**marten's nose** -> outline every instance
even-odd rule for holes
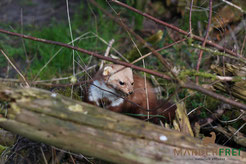
[[[131,91],[130,90],[129,95],[133,94],[133,91]]]

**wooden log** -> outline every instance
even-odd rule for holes
[[[223,82],[218,82],[213,85],[215,89],[222,91],[230,95],[232,95],[244,101],[246,101],[246,81],[244,80],[239,80],[234,82],[229,83]],[[211,69],[216,73],[222,76],[242,77],[245,77],[246,75],[246,69],[245,65],[241,65],[239,64],[235,65],[227,63],[226,63],[224,67],[216,65],[211,65]]]
[[[0,126],[5,129],[31,139],[37,141],[56,146],[57,147],[86,155],[92,156],[109,161],[117,163],[122,163],[133,164],[140,163],[152,164],[159,163],[175,163],[179,162],[186,163],[198,163],[198,160],[202,163],[214,163],[214,160],[199,160],[205,158],[222,158],[225,160],[217,160],[216,163],[239,163],[246,162],[245,156],[245,152],[240,151],[240,155],[232,156],[222,154],[222,156],[216,155],[208,150],[219,152],[219,149],[225,149],[225,147],[214,144],[205,145],[199,140],[176,131],[165,129],[159,126],[106,110],[53,93],[43,90],[34,88],[24,89],[14,89],[0,84],[0,101],[4,101],[8,103],[8,113],[7,118],[0,118]],[[191,153],[195,151],[203,153]],[[208,154],[205,153],[207,150]]]

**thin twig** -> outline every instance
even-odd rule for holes
[[[246,64],[246,59],[240,56],[237,57],[233,56],[230,55],[226,53],[220,52],[219,51],[210,49],[211,48],[204,47],[198,44],[190,44],[191,47],[193,47],[209,52],[213,55],[227,57],[232,59],[237,60],[241,62]]]
[[[231,120],[225,121],[218,119],[221,123],[227,124],[235,122],[240,120],[245,114],[244,110],[237,118]]]
[[[245,122],[236,132],[232,134],[232,136],[222,145],[224,145],[234,137],[246,124]]]
[[[211,22],[212,16],[212,0],[210,0],[209,3],[209,15],[207,28],[206,33],[204,40],[202,44],[202,47],[205,47],[207,39],[209,34]],[[203,51],[204,50],[200,49],[199,57],[198,59],[197,66],[196,70],[199,71],[201,61],[203,53]],[[197,84],[199,79],[197,75],[196,80],[196,82]]]
[[[190,6],[189,19],[189,34],[192,38],[192,20],[191,22],[192,18],[192,12],[193,0],[191,0]]]
[[[147,114],[147,115],[148,120],[150,115],[149,108],[149,98],[148,94],[149,96],[148,92],[147,83],[146,77],[146,73],[144,71],[144,88],[146,97],[147,111],[148,109]],[[137,45],[134,41],[129,32],[127,28],[126,30],[127,32],[137,51],[141,57],[143,57],[142,53],[141,52],[137,46]],[[145,64],[145,60],[143,59],[142,59],[143,67],[146,68]],[[122,20],[121,22],[123,23]]]
[[[246,11],[244,10],[240,7],[226,0],[222,0],[222,1],[235,8],[239,10],[243,13],[246,14]]]
[[[241,50],[240,53],[242,57],[243,55],[243,51],[245,48],[246,39],[246,35],[245,34],[244,38]]]
[[[8,31],[1,29],[0,28],[0,33],[4,33],[9,35],[21,37],[27,39],[36,41],[49,44],[56,45],[63,47],[69,48],[95,57],[100,59],[108,61],[125,66],[134,69],[151,74],[168,80],[170,80],[172,79],[168,76],[162,73],[158,72],[148,69],[136,66],[132,64],[117,60],[114,59],[109,57],[106,57],[97,53],[93,52],[77,47],[72,46],[67,44],[55,41],[48,40],[34,37],[17,33]]]
[[[169,48],[186,40],[188,39],[186,38],[179,40],[168,45],[156,50],[156,52],[158,52],[165,49]],[[153,52],[149,52],[149,53],[144,55],[130,63],[133,64],[134,64],[143,59],[151,55],[152,53]]]
[[[234,44],[234,50],[239,53],[239,45],[237,40],[238,40],[235,33],[234,34],[234,30],[231,30],[233,29],[229,26],[228,25],[229,32],[231,36],[232,40],[233,38]]]
[[[69,28],[70,34],[72,45],[73,46],[74,46],[73,35],[72,30],[70,17],[69,6],[68,0],[66,0],[67,15],[68,19]],[[75,52],[76,51],[72,50],[73,60],[73,75],[75,78]],[[73,98],[73,87],[74,87],[72,84],[71,93],[71,98]]]
[[[47,160],[43,151],[42,147],[40,147],[41,152],[44,160],[45,164],[48,164]]]
[[[94,11],[89,3],[88,2],[88,6],[94,18],[95,22],[95,35],[98,36],[99,35],[98,32],[98,24],[97,15]],[[96,39],[95,44],[97,48],[98,46],[98,39]],[[90,61],[88,64],[89,66]]]
[[[29,64],[30,63],[27,53],[25,43],[23,38],[21,38],[21,40],[23,47],[26,58],[26,62]],[[21,32],[23,35],[23,10],[21,7]]]
[[[66,0],[67,15],[68,19],[69,29],[71,40],[72,46],[74,46],[73,36],[71,24],[70,18],[69,7],[68,0]],[[74,59],[75,61],[75,55],[74,50],[72,50],[73,56],[73,75],[75,75],[75,64]]]
[[[77,164],[76,163],[72,155],[70,153],[70,157],[73,163],[73,164]]]
[[[73,76],[74,75],[70,76],[57,78],[53,78],[49,80],[44,80],[34,81],[34,83],[38,83],[51,82],[65,80],[71,79]],[[95,65],[97,64],[93,65],[89,67],[87,67],[84,71],[84,69],[81,71],[76,73],[75,76],[79,76],[80,74],[85,72],[86,71],[90,70],[94,68],[96,68],[97,65]],[[0,79],[1,81],[1,77]]]
[[[136,9],[128,5],[118,1],[119,0],[111,0],[112,2],[117,4],[121,6],[137,13],[145,17],[150,19],[155,22],[165,26],[184,35],[189,35],[189,33],[173,25],[167,23],[163,21],[153,17],[148,14],[147,14]],[[218,50],[223,51],[229,53],[229,54],[234,56],[238,56],[239,55],[234,52],[219,45],[215,43],[210,40],[208,40],[207,39],[206,44],[216,47]],[[193,35],[193,39],[199,40],[200,41],[204,41],[204,38],[200,37],[196,35]]]
[[[1,52],[12,66],[21,77],[24,81],[27,87],[29,88],[30,86],[28,82],[21,72],[20,72],[14,64],[8,57],[2,49],[0,49]]]
[[[196,85],[190,82],[187,82],[185,83],[181,81],[178,81],[181,86],[181,87],[186,88],[190,88],[190,89],[199,91],[205,94],[215,98],[217,99],[225,102],[232,105],[243,109],[246,110],[246,105],[235,101],[227,98],[221,95],[217,94],[202,87],[198,85]],[[162,61],[165,66],[169,69],[172,74],[172,71],[168,64],[168,63],[164,63],[167,61],[163,60],[165,61]],[[157,57],[159,53],[156,53],[156,51],[152,49],[154,48],[148,47]],[[133,31],[131,29],[130,31],[124,23],[122,23],[122,24],[123,28],[127,28],[128,31],[131,32]],[[134,34],[136,33],[131,33],[135,35],[135,37],[141,41],[142,41],[142,38],[137,35]],[[123,6],[127,6],[127,8],[131,8],[130,6],[123,4]],[[118,3],[122,4],[121,2],[117,1],[117,5]],[[162,60],[162,55],[160,59],[159,56],[158,59]],[[115,0],[112,1],[116,2]],[[166,66],[165,64],[166,64],[168,65]],[[95,0],[90,0],[93,1]],[[134,7],[133,9],[135,10]],[[211,1],[213,0],[209,0]],[[175,75],[174,76],[175,78]]]
[[[114,40],[113,38],[110,42],[109,40],[109,43],[104,55],[104,56],[108,57],[112,46],[114,42]],[[104,64],[104,60],[102,60],[100,65],[99,69],[102,69]]]
[[[71,46],[64,43],[53,41],[37,38],[21,34],[7,31],[2,29],[0,29],[0,32],[3,33],[14,36],[16,36],[32,40],[49,44],[57,45],[60,46],[76,50],[83,53],[96,57],[100,59],[105,60],[118,64],[128,67],[154,75],[160,77],[164,79],[170,80],[172,79],[168,76],[158,72],[140,67],[124,62],[120,61],[107,57],[98,54],[81,48]],[[213,92],[205,89],[199,86],[192,83],[192,84],[188,82],[184,83],[183,82],[179,84],[182,86],[180,87],[187,88],[198,91],[212,97],[222,101],[224,102],[243,109],[246,110],[246,105],[227,98],[223,96]]]
[[[221,37],[223,37],[223,38],[218,44],[222,46],[227,46],[224,44],[231,40],[231,35],[229,35],[230,33],[227,35],[225,35],[226,31],[224,28],[225,27],[221,27],[220,28],[224,30],[222,31],[219,30],[221,29],[216,29],[216,30],[220,31],[221,35]],[[244,19],[234,28],[233,28],[232,32],[236,35],[238,35],[239,32],[243,30],[241,29],[245,29],[245,27],[246,19]],[[223,34],[224,36],[222,36]]]
[[[119,13],[118,13],[111,7],[112,11],[113,9],[114,11],[118,17],[118,19],[117,19],[114,17],[108,12],[94,1],[95,0],[90,0],[91,4],[92,3],[102,11],[113,20],[118,24],[124,28],[124,30],[130,33],[136,38],[140,41],[140,43],[146,46],[160,61],[164,66],[172,75],[175,79],[175,80],[179,80],[178,79],[175,73],[172,69],[172,68],[165,58],[157,52],[156,51],[155,49],[148,45],[148,44],[142,37],[137,34],[124,23],[123,22],[119,15]],[[110,5],[109,2],[108,4]]]
[[[39,71],[33,79],[32,81],[36,81],[36,80],[40,74],[47,66],[59,53],[63,48],[62,46],[45,64]],[[76,38],[72,41],[66,44],[71,44],[71,43],[76,41],[79,40],[85,36],[89,34],[90,33],[86,33]]]
[[[146,101],[147,111],[148,109],[147,114],[147,119],[151,118],[150,117],[150,115],[149,108],[150,108],[149,105],[149,95],[147,85],[146,74],[144,71],[144,88],[146,97]],[[139,49],[138,48],[136,44],[133,40],[131,37],[131,39],[138,52],[141,57],[143,57],[143,56]],[[146,68],[145,62],[144,58],[142,59],[143,67]],[[128,34],[130,35],[129,32]]]

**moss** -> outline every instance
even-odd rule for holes
[[[2,154],[8,147],[1,145],[0,146],[0,154]]]
[[[206,78],[212,78],[210,79],[215,80],[216,79],[216,75],[205,72],[198,72],[195,70],[184,70],[186,71],[182,71],[179,75],[179,78],[184,79],[188,76],[200,76]]]

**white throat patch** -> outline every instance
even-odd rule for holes
[[[89,91],[89,100],[92,101],[96,102],[96,103],[99,107],[100,103],[99,100],[105,98],[112,102],[111,105],[112,107],[117,106],[118,106],[124,102],[124,99],[116,96],[117,95],[111,94],[113,93],[117,94],[117,91],[116,93],[115,89],[107,87],[105,83],[102,81],[95,80],[95,82],[94,80],[91,86],[90,84]]]

